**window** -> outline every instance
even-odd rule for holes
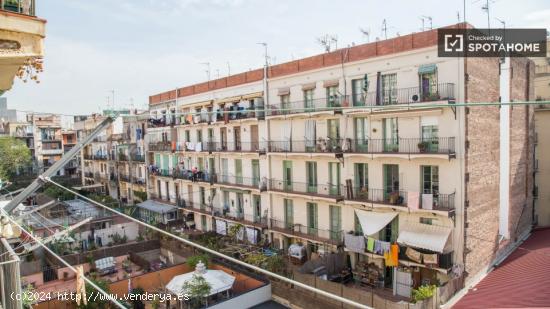
[[[310,89],[308,90],[304,90],[304,108],[309,109],[313,109],[314,107],[314,100],[313,102],[314,96],[314,89]]]
[[[395,164],[383,164],[384,176],[384,192],[385,200],[390,202],[392,204],[398,204],[400,198],[399,193],[399,166]]]
[[[368,150],[368,119],[365,117],[354,118],[355,140],[355,151],[362,152],[367,152]]]
[[[341,193],[340,190],[340,163],[338,162],[329,162],[329,194],[335,196],[339,195]]]
[[[422,152],[437,152],[439,146],[438,131],[437,118],[427,117],[422,117],[421,131],[422,141],[419,145],[419,150]]]
[[[433,203],[432,207],[436,206],[438,205],[439,183],[439,175],[438,166],[421,166],[422,188],[422,194],[433,194]]]
[[[353,106],[364,106],[365,104],[365,97],[364,88],[365,82],[364,84],[364,79],[353,79],[352,82],[352,98]]]
[[[338,86],[331,86],[326,88],[327,98],[327,107],[339,107],[340,105],[338,91]]]
[[[384,74],[381,76],[382,80],[382,92],[381,90],[382,101],[384,105],[398,103],[397,100],[397,75],[398,74],[395,73],[391,74]]]
[[[191,142],[190,134],[190,130],[185,130],[185,141],[187,142]]]
[[[329,207],[330,213],[330,238],[334,240],[339,240],[341,237],[341,208],[337,206],[330,205]]]
[[[237,184],[241,184],[243,183],[242,170],[242,160],[240,159],[235,159],[235,170],[236,182]]]
[[[288,191],[292,191],[292,183],[293,185],[292,178],[292,161],[285,160],[284,162],[283,160],[283,180],[284,186],[283,190]]]
[[[419,81],[420,85],[421,97],[422,101],[432,101],[438,99],[437,94],[437,68],[435,64],[430,64],[426,65],[419,66]]]
[[[355,163],[354,165],[355,179],[355,187],[361,192],[367,189],[368,189],[368,164],[364,163]]]
[[[317,204],[315,203],[309,203],[308,201],[307,206],[307,218],[308,230],[308,234],[313,235],[317,235],[318,229],[318,211]]]
[[[197,142],[202,142],[202,130],[197,130]]]
[[[289,199],[284,199],[284,223],[286,228],[288,229],[292,229],[293,227],[294,222],[293,217],[293,201]]]
[[[201,227],[203,231],[207,231],[207,219],[205,215],[201,215]]]
[[[386,152],[398,152],[399,150],[398,122],[398,118],[383,118],[383,128],[384,150]]]
[[[290,95],[286,94],[288,95],[281,95],[280,98],[281,108],[283,109],[282,114],[288,114],[289,112],[290,107],[291,109],[290,102]]]
[[[313,162],[310,161],[306,162],[306,171],[307,191],[309,193],[317,193],[317,162]]]

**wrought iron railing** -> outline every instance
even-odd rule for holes
[[[345,190],[344,191],[344,186],[337,184],[325,184],[313,183],[291,182],[286,181],[282,180],[270,179],[269,182],[269,190],[276,191],[292,193],[296,193],[310,195],[331,197],[336,199],[343,198]]]
[[[281,231],[281,232],[312,240],[319,241],[327,242],[333,244],[343,244],[343,230],[333,230],[321,229],[314,227],[307,226],[302,224],[296,224],[292,222],[287,222],[283,220],[271,218],[270,221],[271,225],[271,229]]]

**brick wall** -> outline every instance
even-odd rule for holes
[[[475,275],[493,260],[498,245],[499,187],[499,146],[499,106],[494,106],[468,107],[465,123],[467,146],[465,160],[465,170],[469,178],[465,185],[466,196],[465,215],[465,228],[464,232],[465,242],[465,270],[468,275]],[[499,63],[497,58],[465,58],[467,76],[466,91],[466,99],[467,103],[478,102],[499,102]]]
[[[534,107],[527,105],[512,106],[511,114],[510,157],[511,166],[510,175],[511,184],[510,191],[510,218],[509,223],[511,240],[513,240],[531,227],[532,219],[533,195],[533,178],[534,132]],[[534,91],[534,63],[528,59],[518,58],[514,58],[511,64],[511,100],[516,101],[527,101],[535,98]]]
[[[489,265],[511,242],[507,241],[499,243],[499,169],[500,143],[499,116],[500,110],[498,106],[471,107],[466,117],[466,139],[469,145],[466,151],[466,171],[469,175],[469,179],[466,183],[466,195],[467,207],[465,211],[465,270],[469,276],[475,275]],[[512,242],[526,230],[530,228],[532,217],[532,195],[533,181],[532,177],[533,165],[534,118],[533,108],[521,105],[511,107],[510,124],[510,156],[509,229]],[[499,64],[497,58],[469,58],[465,60],[468,79],[466,87],[467,102],[497,102],[499,98]],[[511,101],[524,101],[534,97],[532,80],[534,76],[532,61],[520,58],[513,58],[511,64]]]

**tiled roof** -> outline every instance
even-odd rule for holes
[[[550,308],[550,229],[537,230],[506,259],[452,307],[453,309],[478,308]]]

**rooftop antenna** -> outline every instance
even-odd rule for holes
[[[457,19],[460,24],[461,19],[460,21],[460,13],[461,12],[457,11]]]
[[[218,80],[220,76],[219,73],[219,69],[216,69],[217,74],[217,78]]]
[[[227,62],[228,76],[232,75],[231,74],[230,64],[231,63]]]
[[[387,38],[387,24],[386,19],[383,19],[382,26],[382,35],[383,35],[386,40]]]
[[[486,0],[485,4],[483,5],[481,9],[486,12],[487,16],[487,26],[489,30],[490,28],[490,1],[488,0]]]
[[[323,35],[325,36],[319,37],[317,39],[317,43],[324,47],[325,52],[330,52],[330,39],[328,34]]]
[[[423,27],[423,32],[425,28],[424,27],[424,19],[428,20],[430,25],[429,24],[429,29],[432,30],[433,28],[433,21],[431,16],[428,16],[422,15]]]
[[[425,27],[425,20],[423,16],[420,16],[419,19],[421,20],[422,24],[421,31],[424,31]]]
[[[359,28],[360,31],[365,37],[366,35],[367,41],[368,44],[370,41],[370,29],[367,29]]]
[[[338,44],[337,46],[338,39],[337,35],[333,35],[331,36],[330,37],[330,42],[335,44],[335,50],[339,49],[338,48]]]
[[[209,62],[205,62],[200,64],[207,66],[206,67],[205,73],[206,71],[208,81],[210,81],[211,76],[210,75],[210,64]]]

